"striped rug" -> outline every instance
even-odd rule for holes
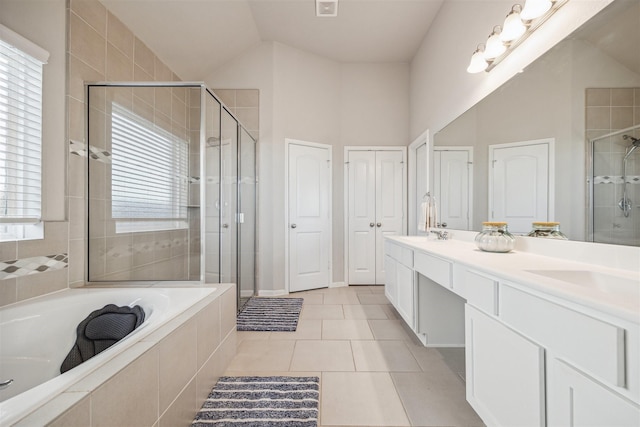
[[[224,426],[243,427],[266,427],[275,426],[298,427],[318,427],[319,377],[271,377],[221,377],[193,421],[192,427]]]
[[[237,317],[237,331],[296,331],[299,316],[302,306],[303,298],[274,298],[254,297],[249,300]]]

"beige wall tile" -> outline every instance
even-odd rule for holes
[[[155,88],[134,88],[133,93],[133,111],[152,122],[153,122],[154,118],[154,110],[153,106],[155,102]],[[144,110],[143,113],[139,111]]]
[[[69,240],[69,282],[71,287],[73,287],[84,284],[85,277],[84,277],[86,258],[86,247],[84,239]]]
[[[223,103],[229,108],[236,108],[236,90],[230,89],[214,89],[214,92]]]
[[[74,141],[81,142],[85,141],[85,103],[74,98],[68,98],[68,116],[69,125],[68,127],[69,139]]]
[[[187,107],[184,101],[172,94],[171,101],[171,116],[173,121],[179,126],[185,129],[185,131],[188,126],[187,115]]]
[[[167,88],[156,88],[155,91],[155,104],[154,104],[156,111],[161,113],[171,118],[172,106],[172,100],[171,89]]]
[[[157,57],[154,57],[155,79],[157,81],[164,82],[173,80],[173,74],[169,68]]]
[[[44,239],[34,240],[28,240],[18,241],[17,246],[17,258],[19,259],[37,256],[59,254],[68,252],[68,222],[45,222]]]
[[[232,330],[236,330],[236,317],[237,311],[236,290],[235,286],[225,292],[221,297],[221,336],[224,337]]]
[[[96,108],[89,108],[89,138],[91,146],[103,149],[107,149],[107,117],[104,111],[102,111]],[[82,124],[84,129],[84,110]],[[83,105],[83,110],[87,108]]]
[[[132,59],[127,57],[110,43],[107,43],[107,59],[105,76],[108,81],[129,81],[133,80],[133,64]]]
[[[131,270],[133,261],[132,246],[132,235],[121,235],[114,237],[107,237],[106,240],[105,272],[108,274]]]
[[[107,41],[119,50],[126,56],[131,59],[133,59],[134,49],[134,35],[119,19],[109,12],[107,18]]]
[[[79,0],[70,0],[70,9],[81,18],[85,21],[101,35],[104,37],[106,34],[107,9],[98,1]]]
[[[610,107],[588,107],[586,113],[586,129],[610,129]]]
[[[104,50],[106,47],[106,39],[84,21],[72,12],[70,13],[69,28],[70,35],[69,42],[69,52],[99,72],[105,74],[105,59]]]
[[[69,239],[81,239],[85,236],[86,218],[86,207],[85,200],[81,198],[71,197],[68,198],[69,204]]]
[[[634,114],[633,107],[612,107],[611,112],[611,129],[624,129],[633,126]]]
[[[159,427],[189,426],[193,421],[197,412],[201,408],[196,406],[197,403],[196,394],[197,389],[195,377],[185,388],[161,417],[159,421]]]
[[[611,106],[611,90],[606,88],[590,88],[586,90],[586,106],[590,107],[595,106]]]
[[[17,277],[17,300],[20,301],[64,289],[68,287],[68,268],[64,268],[64,269],[49,271],[42,273],[32,274],[25,276]]]
[[[104,80],[104,75],[100,73],[83,62],[73,55],[69,55],[68,86],[68,94],[77,100],[84,101],[86,94],[85,82],[95,82]]]
[[[236,103],[235,107],[248,107],[259,108],[259,89],[240,89],[236,91]]]
[[[53,421],[52,423],[48,424],[48,427],[86,427],[91,425],[91,406],[90,397],[86,397]]]
[[[615,107],[616,106],[634,106],[634,88],[612,88],[611,91],[611,105]]]
[[[160,413],[166,409],[185,386],[195,375],[197,371],[196,367],[197,349],[197,335],[196,320],[192,319],[165,338],[158,346],[159,360],[159,380],[160,390],[159,401]],[[195,396],[194,394],[193,405],[195,405]]]
[[[197,326],[197,367],[201,368],[203,364],[207,361],[221,342],[220,323],[220,299],[217,299],[199,312],[196,318]]]
[[[95,391],[91,396],[92,425],[96,427],[105,426],[134,426],[151,425],[155,423],[159,416],[158,403],[159,397],[158,368],[158,353],[155,349],[151,349],[136,360]],[[135,400],[130,398],[136,396]]]
[[[70,154],[68,157],[67,186],[69,196],[74,197],[85,197],[85,178],[86,158]]]
[[[0,280],[0,306],[4,306],[13,303],[17,301],[17,281],[14,277],[13,279],[8,279]]]
[[[0,260],[4,261],[17,260],[17,241],[11,241],[9,242],[0,242]]]
[[[134,60],[135,64],[142,68],[146,73],[150,75],[152,80],[155,73],[155,55],[142,41],[135,37],[134,46]]]

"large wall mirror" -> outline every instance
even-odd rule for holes
[[[640,4],[637,0],[615,0],[612,4],[516,76],[434,135],[434,149],[443,153],[470,147],[473,155],[468,198],[472,214],[468,229],[479,230],[483,221],[504,219],[495,214],[499,194],[496,183],[522,203],[530,203],[532,192],[545,191],[548,202],[538,220],[560,222],[562,231],[571,239],[640,246],[640,146],[631,152],[634,140],[640,136]],[[540,158],[547,162],[547,169],[535,170],[525,162],[513,162],[510,171],[494,171],[504,152],[526,149],[545,143],[547,152],[541,151]],[[445,168],[433,179],[441,188],[441,205],[458,206],[461,202],[459,192],[447,188]],[[618,206],[625,197],[628,202],[626,211]]]

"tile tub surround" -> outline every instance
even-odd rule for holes
[[[236,351],[235,312],[235,284],[214,284],[217,290],[111,360],[101,368],[95,371],[14,425],[19,426],[45,425],[50,426],[168,426],[189,425],[217,380],[223,373]]]
[[[465,386],[459,375],[460,365],[451,369],[447,352],[425,347],[416,340],[384,296],[384,286],[350,286],[293,293],[291,297],[303,297],[304,301],[297,332],[238,332],[238,351],[224,375],[293,376],[320,376],[320,411],[319,426],[483,426],[482,422],[465,400]],[[461,349],[449,349],[457,359],[462,355]]]

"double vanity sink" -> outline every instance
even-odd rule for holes
[[[426,346],[465,346],[467,399],[488,426],[567,426],[571,425],[640,426],[640,288],[640,249],[562,241],[545,242],[519,238],[515,251],[506,254],[482,252],[472,243],[471,233],[455,232],[454,239],[445,241],[413,236],[389,237],[385,243],[385,294],[417,336]]]

